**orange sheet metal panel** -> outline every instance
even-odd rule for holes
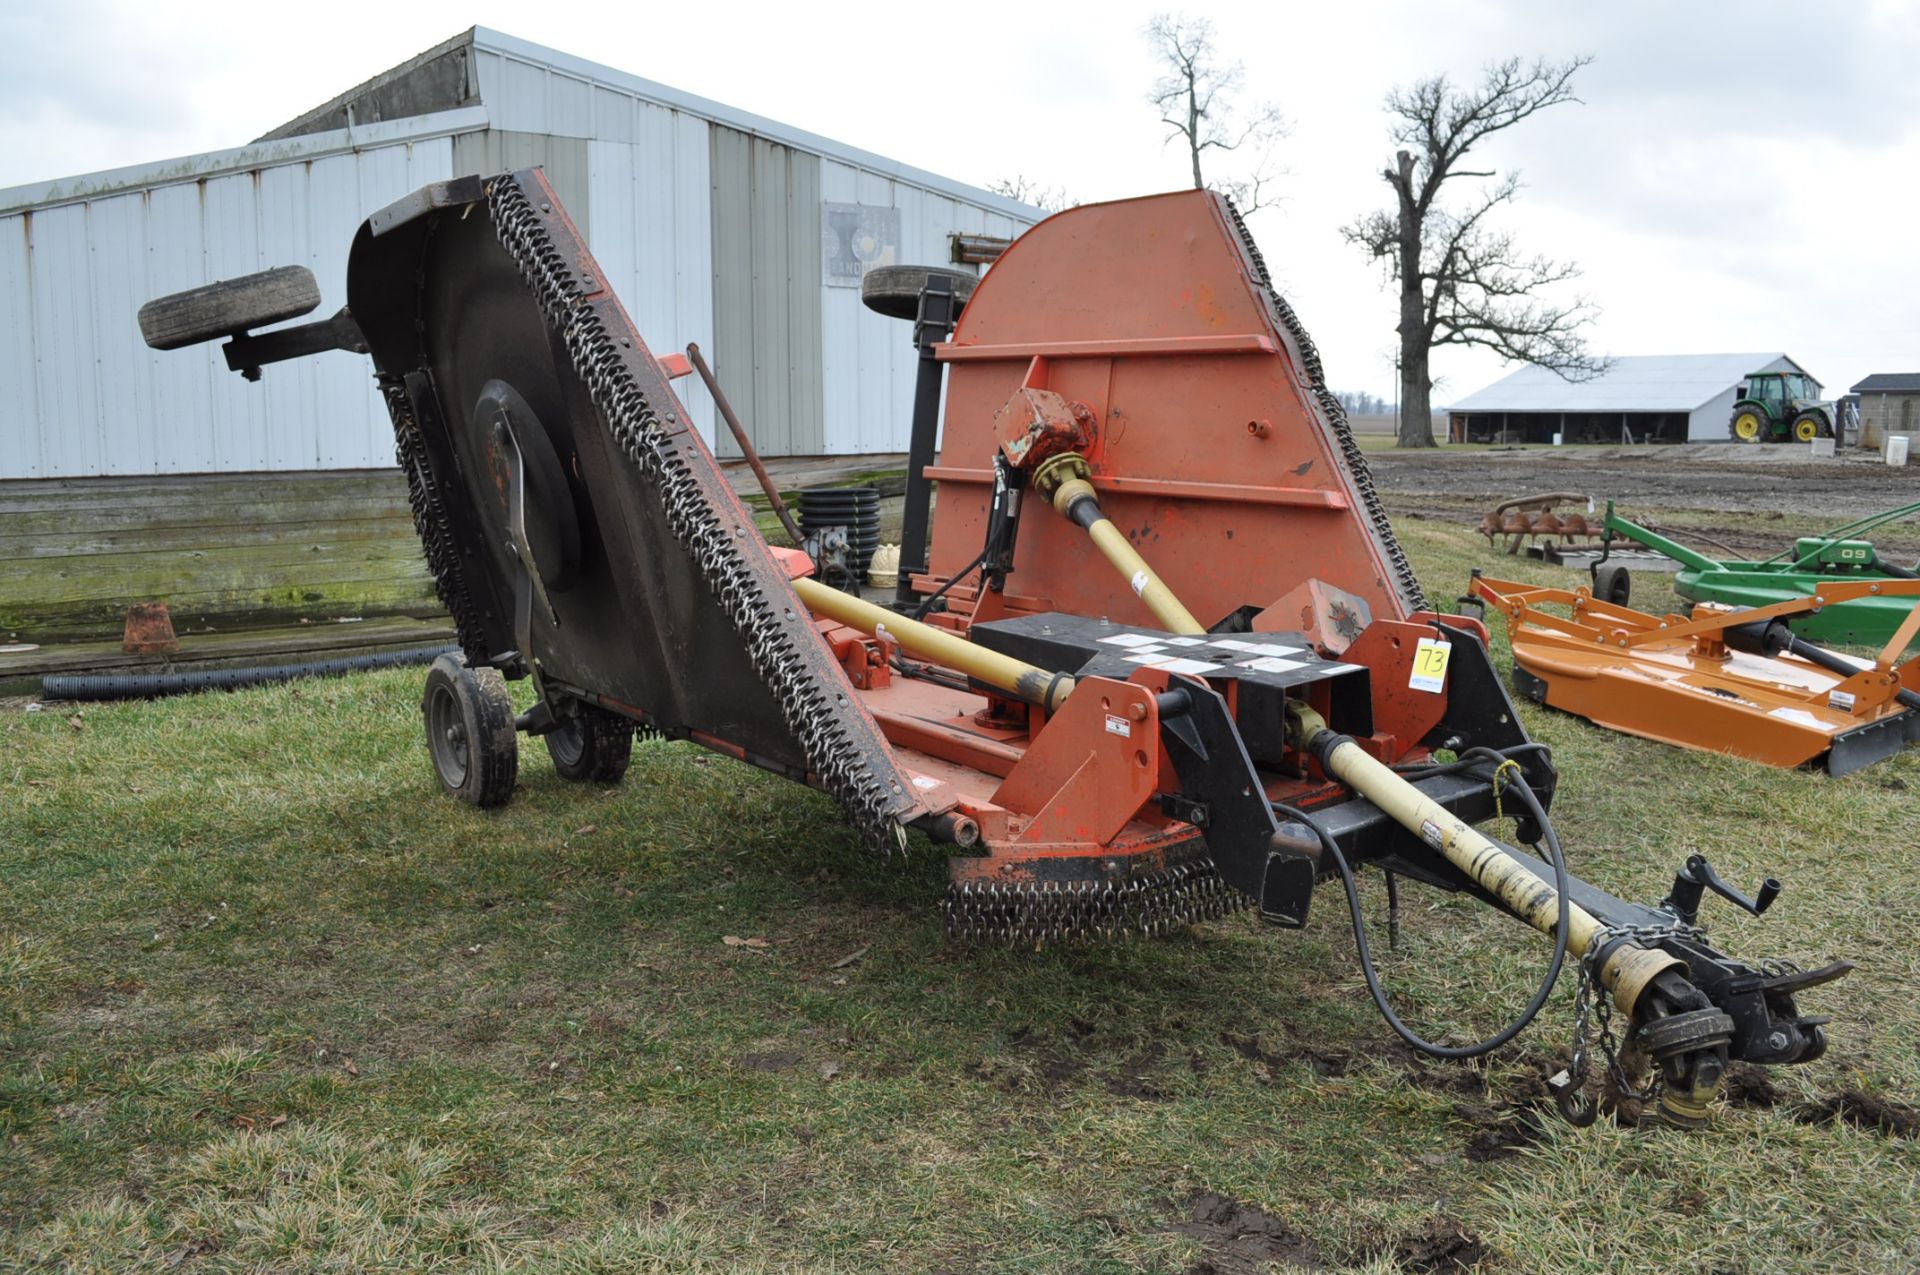
[[[980,283],[947,349],[948,377],[939,502],[932,543],[932,574],[941,578],[963,569],[983,544],[990,490],[984,462],[996,450],[991,421],[1044,355],[1047,389],[1092,408],[1098,435],[1088,457],[1104,511],[1205,625],[1243,606],[1265,607],[1312,576],[1364,597],[1376,618],[1405,618],[1386,553],[1373,534],[1329,423],[1321,418],[1235,229],[1212,194],[1189,191],[1071,209],[1044,222],[1019,239]],[[1091,555],[1083,532],[1032,501],[1022,517],[1010,589],[1047,598],[1059,610],[1151,626],[1155,620],[1122,579]]]

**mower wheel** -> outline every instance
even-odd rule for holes
[[[429,750],[440,785],[451,795],[478,808],[499,806],[510,798],[517,778],[517,741],[514,712],[502,675],[494,668],[470,669],[459,655],[440,655],[429,668],[421,706]]]
[[[1628,606],[1631,594],[1631,581],[1628,567],[1619,563],[1606,563],[1595,567],[1593,594],[1596,598],[1617,606]]]
[[[138,320],[144,340],[152,349],[171,350],[231,335],[309,313],[321,303],[320,291],[312,271],[302,266],[285,266],[153,299],[139,309]]]
[[[978,281],[977,276],[957,268],[917,266],[882,266],[867,270],[862,279],[862,299],[867,308],[885,316],[912,321],[919,317],[919,299],[931,274],[950,276],[954,293],[963,307],[970,297]]]
[[[1816,410],[1808,410],[1799,414],[1792,423],[1792,436],[1796,441],[1810,442],[1817,438],[1831,436],[1831,429],[1824,414]]]
[[[557,773],[564,779],[578,782],[617,783],[624,776],[630,761],[634,725],[626,718],[599,709],[585,708],[543,736]]]

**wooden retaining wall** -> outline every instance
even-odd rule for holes
[[[441,616],[408,509],[404,481],[397,469],[16,481],[0,482],[0,641],[52,643],[118,636],[129,603],[165,599],[179,632],[265,627],[354,616]]]

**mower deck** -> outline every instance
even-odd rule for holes
[[[483,807],[512,797],[518,731],[541,737],[563,778],[618,780],[636,727],[691,741],[831,793],[875,851],[903,848],[909,826],[953,847],[945,922],[956,938],[1035,944],[1153,933],[1251,906],[1276,926],[1303,926],[1317,881],[1337,875],[1360,925],[1351,869],[1368,864],[1481,899],[1552,938],[1554,954],[1530,1007],[1484,1053],[1526,1025],[1568,960],[1578,963],[1581,999],[1604,995],[1647,1031],[1664,1113],[1681,1124],[1702,1121],[1727,1061],[1801,1062],[1826,1048],[1820,1018],[1800,1015],[1793,993],[1844,971],[1779,975],[1708,948],[1686,875],[1661,905],[1632,905],[1568,873],[1549,816],[1557,775],[1497,680],[1478,621],[1428,610],[1306,333],[1277,292],[1231,204],[1204,190],[1080,207],[1048,219],[1012,245],[966,303],[949,343],[923,343],[923,391],[950,372],[931,561],[901,566],[925,603],[909,616],[823,585],[806,553],[764,544],[669,384],[685,365],[651,355],[541,173],[532,171],[434,185],[369,218],[348,260],[350,316],[242,340],[256,365],[324,340],[369,352],[391,412],[422,542],[466,655],[435,664],[423,703],[436,770],[448,793]],[[928,276],[916,327],[925,335],[959,294]],[[1536,858],[1472,827],[1504,808]],[[531,677],[537,703],[515,719],[501,677]],[[1416,1047],[1443,1053],[1393,1018],[1366,964],[1376,1004]],[[1581,1112],[1583,1072],[1561,1086],[1563,1111]]]
[[[1833,775],[1842,775],[1920,741],[1920,712],[1902,702],[1900,692],[1920,690],[1920,664],[1895,670],[1890,657],[1880,666],[1864,661],[1846,676],[1788,652],[1770,655],[1729,647],[1728,630],[1797,614],[1814,604],[1812,598],[1787,600],[1760,611],[1699,606],[1692,617],[1657,617],[1601,601],[1586,590],[1547,589],[1476,576],[1470,590],[1507,615],[1518,689],[1529,698],[1615,730],[1683,747],[1723,753],[1785,768],[1821,761]],[[1903,600],[1911,613],[1920,582],[1898,582],[1908,590]],[[1541,609],[1547,606],[1565,607],[1566,619]],[[1830,586],[1830,591],[1869,586]]]

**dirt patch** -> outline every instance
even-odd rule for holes
[[[1660,446],[1614,451],[1547,449],[1510,450],[1467,448],[1442,452],[1374,452],[1367,458],[1376,483],[1387,496],[1390,512],[1435,505],[1473,505],[1480,513],[1501,499],[1548,491],[1584,491],[1602,501],[1611,498],[1632,506],[1742,513],[1781,512],[1840,521],[1920,498],[1920,467],[1894,468],[1872,463],[1847,461],[1807,463],[1799,448],[1767,449],[1702,444],[1683,447]],[[1408,501],[1409,496],[1440,498],[1432,501]]]
[[[1476,1127],[1464,1150],[1467,1160],[1477,1163],[1487,1163],[1511,1157],[1544,1138],[1543,1111],[1531,1105],[1500,1103],[1489,1105],[1456,1102],[1453,1107],[1454,1117]]]
[[[1270,1262],[1283,1261],[1311,1270],[1325,1269],[1323,1257],[1315,1244],[1267,1212],[1215,1192],[1199,1191],[1188,1198],[1185,1206],[1186,1220],[1174,1222],[1166,1229],[1196,1240],[1206,1249],[1205,1255],[1189,1269],[1188,1275],[1258,1275]]]
[[[1345,1050],[1302,1047],[1280,1052],[1267,1051],[1256,1037],[1232,1032],[1221,1032],[1219,1040],[1244,1058],[1273,1073],[1291,1062],[1302,1062],[1317,1076],[1328,1078],[1344,1077],[1354,1067],[1359,1057]],[[1391,1061],[1392,1050],[1383,1048],[1369,1055]]]
[[[1784,1096],[1763,1068],[1749,1063],[1734,1063],[1729,1066],[1724,1075],[1722,1092],[1728,1104],[1736,1108],[1759,1110],[1771,1110],[1782,1102]]]
[[[1844,1122],[1857,1128],[1895,1138],[1912,1139],[1920,1136],[1920,1109],[1856,1090],[1844,1090],[1800,1109],[1796,1114],[1796,1119],[1808,1124]]]
[[[803,1055],[797,1051],[787,1050],[748,1053],[741,1055],[737,1061],[740,1066],[746,1070],[765,1073],[772,1073],[792,1069],[802,1061]]]
[[[1391,1257],[1399,1269],[1419,1275],[1451,1275],[1472,1270],[1489,1255],[1482,1241],[1453,1222],[1435,1216],[1422,1228],[1395,1241],[1391,1249]]]
[[[1164,1101],[1173,1096],[1162,1066],[1168,1051],[1164,1041],[1155,1040],[1124,1061],[1116,1074],[1107,1079],[1107,1088],[1114,1096],[1150,1101]]]

